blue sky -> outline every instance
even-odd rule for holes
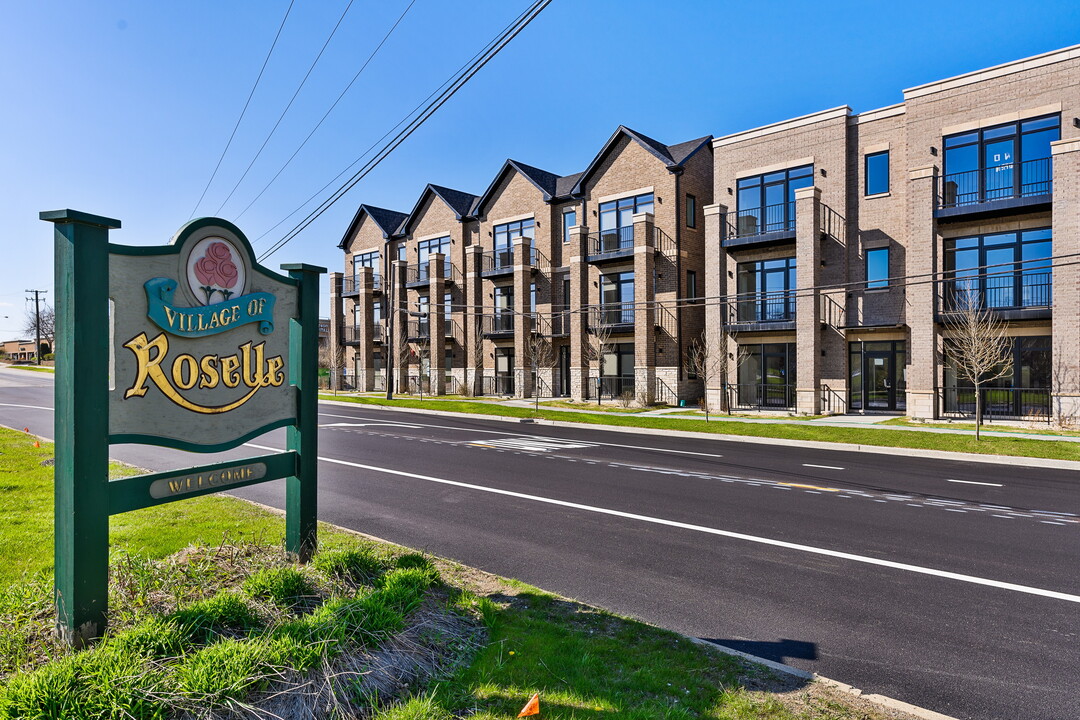
[[[619,0],[555,0],[539,18],[373,173],[267,264],[304,261],[342,270],[338,240],[361,201],[408,212],[427,181],[480,194],[507,156],[562,174],[580,171],[620,123],[671,144],[707,134],[720,135],[847,103],[857,112],[900,102],[902,88],[1080,43],[1080,7],[1074,2],[775,2],[739,3]],[[134,245],[165,243],[188,218],[227,140],[288,4],[288,0],[153,2],[130,0],[8,2],[0,29],[0,69],[3,190],[0,194],[0,340],[22,335],[25,288],[52,289],[52,227],[37,220],[38,211],[68,207],[122,220],[112,240]],[[418,0],[367,70],[289,168],[245,214],[238,216],[325,112],[409,1],[354,0],[334,39],[253,170],[220,212],[254,240],[283,219],[363,152],[528,5],[527,0]],[[247,115],[197,215],[214,215],[266,136],[349,0],[297,0]],[[266,247],[306,214],[306,209],[256,243],[256,250]]]

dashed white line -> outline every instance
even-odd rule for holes
[[[803,463],[803,467],[807,467],[825,469],[840,470],[844,470],[844,467],[832,466],[820,465]]]
[[[956,483],[976,485],[996,487],[1003,487],[1003,484],[999,483],[982,482],[976,481],[971,481],[951,479],[946,479],[947,482]]]

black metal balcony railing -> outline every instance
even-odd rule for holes
[[[360,291],[360,278],[357,276],[349,276],[342,279],[342,296],[357,295]],[[377,292],[383,290],[381,274],[377,273],[373,273],[371,286],[372,290]]]
[[[745,209],[727,213],[725,220],[727,237],[732,238],[750,237],[767,233],[795,230],[795,202],[787,202],[762,207]]]
[[[794,290],[768,293],[754,293],[737,295],[734,302],[729,307],[729,323],[753,323],[786,322],[796,320],[796,298]]]
[[[569,334],[570,320],[570,316],[569,311],[559,311],[553,313],[539,314],[535,315],[533,328],[536,333],[547,336],[563,336]]]
[[[515,389],[513,374],[497,374],[495,375],[486,375],[482,378],[481,385],[482,395],[514,395]]]
[[[430,322],[426,319],[420,320],[409,320],[407,324],[407,337],[413,339],[426,339],[430,337]]]
[[[632,225],[608,230],[604,230],[589,236],[589,255],[600,255],[632,250],[634,246],[634,228]]]
[[[634,394],[635,390],[635,378],[631,375],[623,375],[621,376],[601,376],[599,379],[599,389],[601,397],[618,398],[627,393]]]
[[[1050,308],[1052,304],[1052,273],[1048,271],[989,274],[946,279],[942,281],[942,307],[945,312],[957,312],[971,307],[982,309],[1000,310],[1032,308]]]
[[[1052,158],[1043,158],[1034,160],[951,174],[942,176],[939,194],[939,208],[950,208],[1006,199],[1052,194]]]
[[[484,315],[481,322],[481,334],[486,335],[513,334],[515,329],[515,315],[511,312],[507,311]]]
[[[406,271],[406,285],[412,285],[426,283],[432,278],[433,270],[429,262],[425,262],[407,266]],[[460,275],[456,266],[448,262],[444,262],[444,279],[449,283],[457,283]]]
[[[343,341],[347,344],[357,344],[361,342],[361,331],[359,326],[353,325],[344,327]],[[385,332],[384,325],[381,321],[373,322],[371,340],[373,342],[383,342],[385,337],[384,332]]]
[[[625,303],[609,303],[589,308],[589,328],[608,327],[622,325],[633,325],[635,321],[635,304],[631,302]]]
[[[1025,388],[1003,387],[980,388],[980,393],[982,397],[981,408],[983,419],[1018,419],[1051,421],[1051,397],[1050,388],[1045,387]],[[939,399],[941,403],[942,415],[948,417],[974,417],[976,410],[976,393],[974,387],[947,387],[939,389]]]
[[[790,409],[795,406],[795,388],[794,384],[777,383],[765,381],[759,383],[728,385],[730,407],[737,409],[762,409],[779,410]]]
[[[506,272],[511,272],[515,263],[515,250],[511,247],[485,251],[482,256],[481,272],[487,274]],[[536,267],[542,256],[535,247],[529,247],[529,263],[530,267]]]

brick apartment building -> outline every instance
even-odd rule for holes
[[[704,305],[677,300],[698,297],[704,288],[704,208],[712,199],[711,136],[669,146],[621,126],[582,172],[564,177],[509,159],[480,196],[429,184],[408,214],[362,204],[339,245],[345,252],[347,274],[331,274],[331,344],[345,346],[346,383],[361,390],[385,389],[387,364],[393,368],[396,389],[437,393],[563,396],[579,399],[624,395],[673,403],[702,394],[701,383],[687,374],[684,361],[690,345],[703,336]]]
[[[429,185],[408,215],[362,205],[340,244],[346,255],[346,277],[332,276],[332,334],[349,349],[347,367],[359,390],[379,388],[393,343],[386,328],[406,329],[410,350],[396,366],[400,387],[428,376],[432,390],[585,398],[631,390],[662,402],[697,398],[703,386],[686,371],[689,348],[707,326],[710,365],[705,392],[712,407],[807,413],[894,412],[922,418],[970,416],[975,394],[952,365],[949,321],[964,303],[976,304],[1002,319],[1013,350],[1012,370],[984,392],[984,409],[990,416],[1028,419],[1075,418],[1080,405],[1080,51],[1076,46],[905,90],[902,104],[856,114],[844,106],[722,137],[667,146],[621,126],[582,173],[562,177],[508,160],[481,197]],[[548,339],[556,360],[533,375],[529,350],[535,336]],[[596,339],[606,340],[600,363],[594,362]],[[388,297],[388,272],[401,279]]]
[[[706,209],[706,295],[728,301],[707,306],[711,345],[717,355],[727,354],[727,377],[709,382],[709,400],[745,408],[785,409],[800,412],[895,412],[923,418],[971,415],[975,395],[951,364],[949,317],[969,301],[1000,316],[1013,345],[1012,372],[994,381],[983,397],[988,415],[1015,418],[1071,417],[1077,412],[1080,362],[1080,273],[1077,266],[1080,194],[1080,47],[1074,47],[908,89],[901,104],[858,114],[843,106],[713,140],[715,203]]]

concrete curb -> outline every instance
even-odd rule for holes
[[[700,439],[710,439],[725,442],[735,442],[852,452],[856,452],[1004,465],[1067,470],[1080,470],[1080,461],[1060,460],[1020,456],[986,455],[958,452],[819,441],[802,440],[708,433],[689,431],[570,422],[541,419],[530,422],[540,425]],[[320,403],[340,406],[374,408],[396,412],[408,412],[446,417],[474,417],[486,420],[508,422],[520,425],[524,419],[503,416],[356,403],[320,399]]]
[[[732,649],[704,639],[686,636],[693,643],[714,649],[722,653],[737,657],[762,665],[779,672],[826,685],[842,692],[862,699],[890,710],[900,711],[924,720],[957,720],[956,718],[878,694],[865,694],[862,690],[841,682],[791,666]]]

